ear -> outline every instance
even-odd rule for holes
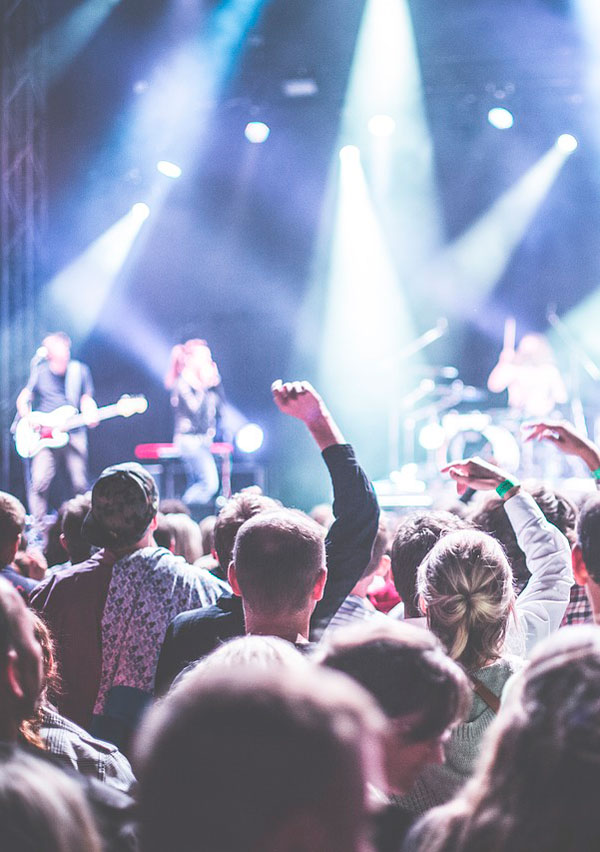
[[[150,531],[153,532],[157,529],[158,525],[158,515],[155,515],[151,521],[149,527]]]
[[[422,595],[420,595],[418,600],[418,604],[419,608],[423,614],[423,615],[427,615],[427,608],[426,603]]]
[[[576,544],[572,550],[572,564],[575,581],[579,586],[586,586],[589,582],[589,574],[586,567],[580,546]]]
[[[313,601],[317,601],[321,600],[323,596],[326,582],[327,580],[327,570],[323,568],[324,569],[320,569],[311,595]]]
[[[9,688],[14,697],[18,699],[19,701],[23,699],[24,695],[21,683],[18,664],[18,658],[16,650],[12,649],[7,652],[6,674]]]
[[[229,563],[228,574],[228,581],[231,587],[234,594],[239,597],[243,597],[242,596],[237,579],[237,575],[235,565],[233,560]]]
[[[379,576],[387,578],[391,569],[391,560],[390,555],[384,554],[381,558],[377,569],[375,573],[378,577]]]

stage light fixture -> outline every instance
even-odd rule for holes
[[[351,163],[358,164],[360,161],[360,151],[358,147],[354,145],[345,145],[340,149],[339,153],[339,157],[342,163],[350,164]]]
[[[559,150],[564,153],[567,154],[573,153],[578,147],[578,141],[573,135],[569,134],[562,134],[558,139],[556,144]]]
[[[235,439],[236,446],[242,453],[251,454],[257,451],[262,447],[264,439],[264,434],[262,429],[259,425],[252,423],[246,423],[237,433]]]
[[[259,121],[254,121],[247,124],[245,130],[245,136],[248,141],[254,144],[260,144],[266,141],[270,134],[270,129],[268,125]]]
[[[438,422],[432,422],[425,425],[421,430],[419,434],[419,443],[425,450],[432,451],[440,449],[443,446],[446,439],[446,431]]]
[[[373,136],[381,138],[390,137],[395,132],[396,126],[396,122],[391,116],[383,114],[379,114],[371,117],[368,123],[368,130]]]
[[[150,213],[150,208],[146,203],[142,202],[138,202],[133,205],[131,209],[131,213],[134,219],[141,222],[145,221],[149,217]]]
[[[181,167],[174,163],[162,160],[157,163],[156,167],[159,172],[164,175],[170,178],[176,179],[180,177],[182,173]]]
[[[503,130],[510,129],[514,124],[514,116],[510,111],[502,107],[494,107],[488,111],[488,120],[491,125],[498,129]]]

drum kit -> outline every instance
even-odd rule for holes
[[[488,390],[466,384],[461,380],[457,368],[450,366],[428,366],[414,362],[412,358],[448,333],[448,321],[442,317],[436,325],[407,345],[401,352],[401,361],[413,379],[414,389],[393,402],[389,417],[389,469],[397,473],[404,467],[418,467],[418,474],[422,479],[431,481],[442,467],[455,460],[477,455],[520,477],[557,480],[582,475],[576,464],[547,443],[527,443],[523,441],[523,427],[534,415],[508,406],[500,408],[493,404],[498,395]],[[538,417],[561,420],[564,415],[584,434],[588,432],[579,390],[579,374],[583,369],[595,382],[600,381],[600,369],[582,352],[552,308],[547,321],[561,337],[565,348],[570,354],[572,362],[569,402],[562,405],[563,400],[558,399],[553,413],[538,413]],[[512,316],[505,321],[503,353],[519,354],[520,348],[515,353],[516,321]]]
[[[391,469],[398,469],[401,454],[404,460],[422,459],[426,467],[438,470],[450,461],[475,455],[491,460],[510,472],[517,472],[521,462],[520,441],[521,420],[508,408],[493,408],[481,406],[488,401],[489,395],[487,391],[463,383],[454,367],[425,367],[425,375],[415,389],[400,399],[391,417],[390,437],[392,446],[390,462]],[[399,445],[402,436],[402,453]]]

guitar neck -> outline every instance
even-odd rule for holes
[[[97,411],[97,420],[101,421],[112,418],[119,415],[118,406],[117,402],[98,408]],[[83,414],[77,414],[67,420],[63,427],[62,425],[60,430],[67,432],[86,425],[86,422]]]

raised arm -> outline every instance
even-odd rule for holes
[[[476,458],[454,463],[443,469],[455,479],[460,494],[468,487],[478,490],[500,489],[505,510],[517,539],[518,544],[525,555],[527,567],[532,576],[518,598],[515,605],[518,627],[517,633],[509,630],[507,645],[509,650],[530,652],[535,644],[558,629],[568,605],[573,579],[570,548],[566,537],[553,525],[549,523],[531,496],[516,483],[509,487],[515,478],[498,468]]]
[[[591,471],[594,472],[600,469],[600,449],[589,439],[577,433],[573,425],[566,421],[540,421],[526,424],[522,427],[525,434],[525,441],[547,441],[555,446],[566,455],[571,455],[581,458]]]
[[[329,471],[334,493],[333,511],[335,519],[326,537],[328,578],[323,598],[317,605],[311,623],[313,638],[317,638],[357,582],[369,561],[378,526],[379,508],[372,485],[357,461],[352,447],[347,443],[320,395],[308,382],[286,382],[276,381],[272,387],[274,401],[282,412],[303,420],[318,446]]]

